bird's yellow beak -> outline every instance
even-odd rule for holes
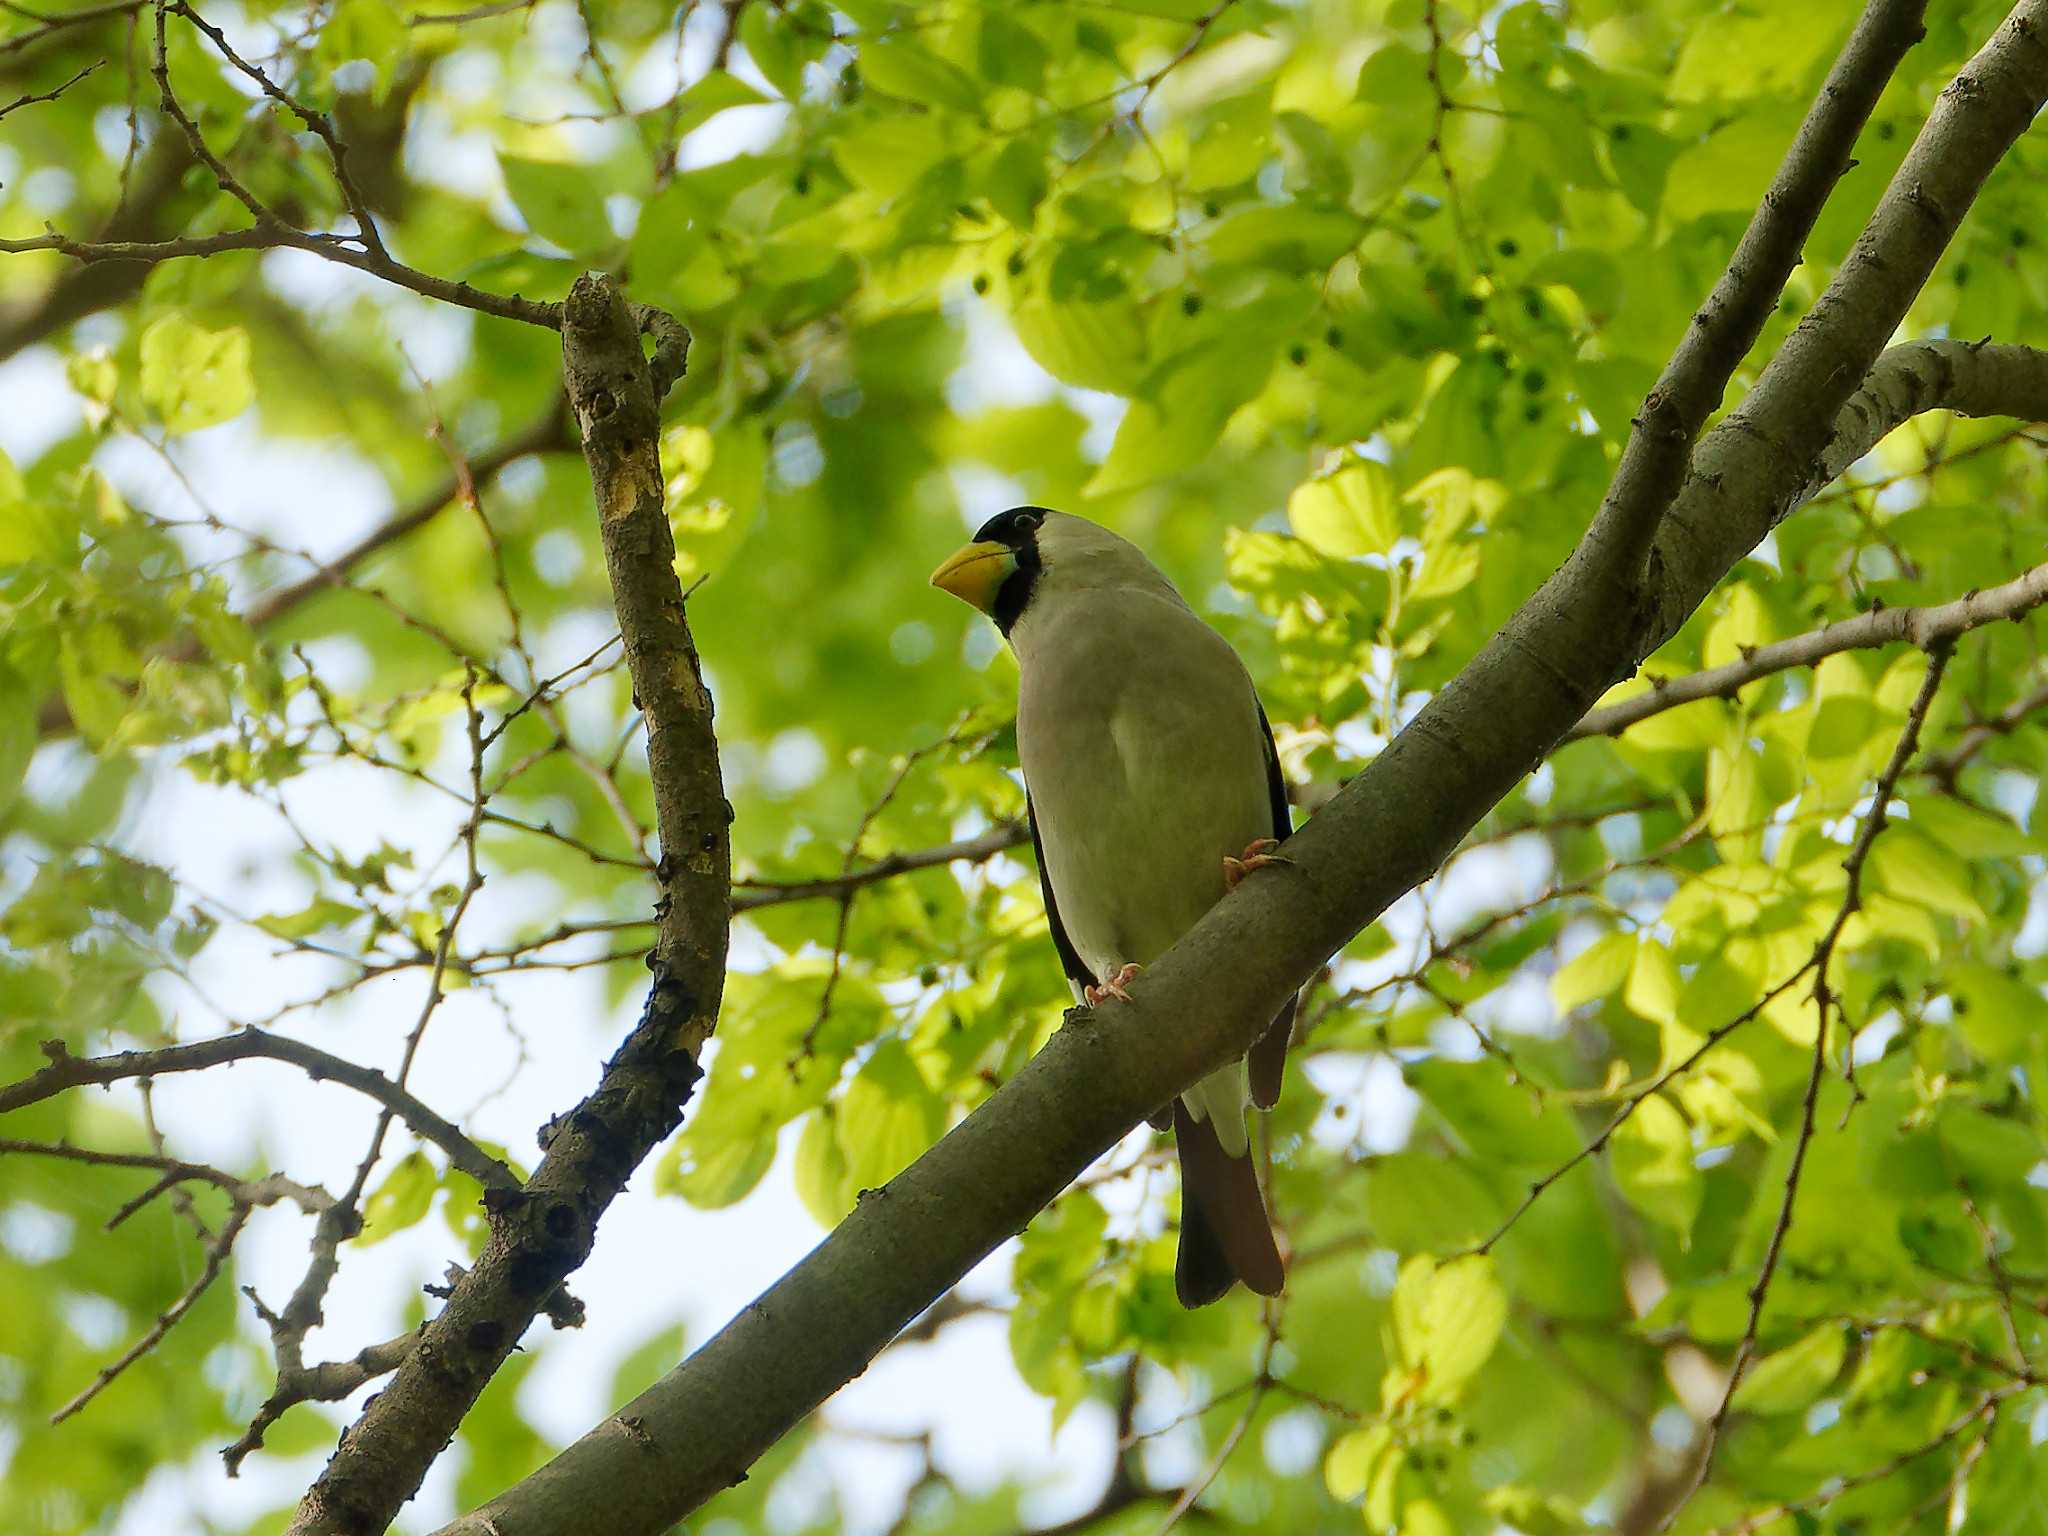
[[[1017,568],[1017,554],[1006,544],[990,541],[968,543],[952,555],[935,570],[930,579],[932,585],[951,594],[984,613],[989,612],[1003,583]]]

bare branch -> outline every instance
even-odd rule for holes
[[[204,1236],[205,1258],[199,1274],[134,1343],[95,1375],[93,1381],[50,1415],[55,1425],[83,1409],[130,1366],[156,1347],[214,1282],[254,1209],[288,1199],[324,1219],[336,1204],[325,1191],[278,1175],[247,1182],[216,1168],[155,1153],[119,1153],[69,1145],[0,1138],[0,1154],[42,1156],[90,1165],[158,1170],[160,1177],[142,1193],[125,1203],[105,1224],[110,1230],[158,1195],[178,1183],[196,1181],[210,1183],[228,1195],[231,1212],[219,1231]]]
[[[519,1182],[504,1164],[480,1149],[465,1134],[388,1076],[295,1039],[252,1028],[208,1040],[150,1050],[126,1051],[102,1057],[74,1057],[61,1040],[44,1041],[43,1051],[51,1064],[27,1079],[0,1089],[0,1114],[49,1098],[70,1088],[149,1078],[247,1060],[269,1059],[296,1065],[315,1081],[332,1080],[366,1095],[400,1118],[420,1137],[442,1149],[453,1166],[475,1178],[488,1189],[516,1190]]]
[[[1949,643],[1972,629],[2021,617],[2048,601],[2048,563],[1994,589],[1969,594],[1948,604],[1875,610],[1790,639],[1756,647],[1737,661],[1676,678],[1656,680],[1650,691],[1589,712],[1564,738],[1566,742],[1597,736],[1617,736],[1634,724],[1680,705],[1714,697],[1732,698],[1745,685],[1789,669],[1815,665],[1830,655],[1906,641],[1927,650]]]
[[[101,67],[105,61],[100,59],[80,69],[68,79],[48,92],[22,96],[9,103],[0,106],[0,118],[4,118],[14,112],[30,105],[55,101],[72,87]]]

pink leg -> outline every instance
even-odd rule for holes
[[[1133,1001],[1125,987],[1141,972],[1141,967],[1134,963],[1127,963],[1105,977],[1101,984],[1085,986],[1084,991],[1084,1001],[1089,1007],[1097,1006],[1106,999],[1113,998],[1127,1003]]]
[[[1288,864],[1292,861],[1273,852],[1279,845],[1279,840],[1269,837],[1255,840],[1247,845],[1241,857],[1225,856],[1223,860],[1226,889],[1234,889],[1249,873],[1273,865]]]

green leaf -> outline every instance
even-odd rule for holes
[[[1374,1480],[1378,1469],[1390,1453],[1398,1456],[1390,1427],[1382,1423],[1353,1430],[1340,1437],[1332,1446],[1324,1461],[1325,1484],[1332,1498],[1347,1503],[1362,1496]]]
[[[439,1182],[433,1165],[423,1152],[415,1150],[399,1160],[364,1202],[361,1228],[355,1240],[359,1245],[370,1246],[414,1225],[426,1215]]]
[[[956,66],[903,38],[865,41],[858,50],[858,66],[864,83],[879,93],[915,103],[970,115],[979,115],[981,100],[976,84]]]
[[[798,1196],[821,1227],[832,1228],[853,1209],[854,1190],[849,1179],[847,1159],[838,1139],[835,1111],[828,1104],[813,1112],[807,1119],[795,1153],[793,1179]]]
[[[1480,1161],[1493,1164],[1554,1166],[1578,1151],[1581,1139],[1568,1115],[1524,1086],[1511,1085],[1497,1062],[1486,1058],[1470,1062],[1429,1059],[1404,1064],[1403,1076],[1445,1120]]]
[[[501,153],[498,158],[508,194],[533,233],[574,255],[607,249],[616,243],[602,195],[588,165],[530,159]]]
[[[1058,302],[1036,296],[1018,304],[1010,317],[1019,341],[1041,367],[1065,384],[1124,395],[1135,391],[1143,377],[1146,353],[1145,334],[1133,307],[1124,302]]]
[[[1386,554],[1400,534],[1399,515],[1391,477],[1383,463],[1348,455],[1342,465],[1333,472],[1302,483],[1290,494],[1287,509],[1289,523],[1296,535],[1322,553],[1339,558]]]
[[[2000,1185],[2023,1184],[2043,1154],[2041,1141],[2031,1128],[2020,1121],[1953,1104],[1945,1106],[1937,1124],[1940,1139],[1958,1172],[1972,1182]]]
[[[2043,852],[2043,844],[2002,815],[1952,796],[1931,794],[1910,800],[1910,823],[1929,838],[1966,860],[2016,858],[2023,854]]]
[[[2025,1061],[2038,1037],[2046,1005],[2040,991],[2006,973],[1977,963],[1956,966],[1947,979],[1956,1025],[1975,1053],[2001,1065],[2017,1065]]]
[[[657,1194],[677,1195],[701,1209],[720,1209],[736,1203],[756,1186],[774,1161],[775,1143],[772,1137],[751,1139],[732,1136],[686,1135],[674,1142],[657,1165],[654,1183]]]
[[[1440,1266],[1429,1256],[1415,1256],[1402,1265],[1392,1302],[1395,1333],[1403,1362],[1418,1376],[1414,1394],[1427,1403],[1453,1403],[1491,1355],[1506,1321],[1507,1304],[1490,1255],[1472,1254]]]
[[[847,1181],[855,1191],[880,1188],[936,1141],[945,1124],[945,1108],[919,1073],[905,1044],[891,1039],[878,1048],[848,1086],[838,1123]]]
[[[722,68],[708,71],[684,91],[674,103],[675,118],[664,130],[673,138],[679,138],[695,130],[717,114],[734,107],[763,104],[770,99]],[[514,196],[532,224],[533,218],[520,194],[515,190]],[[512,180],[508,169],[508,186]]]
[[[1689,1240],[1704,1194],[1703,1178],[1694,1164],[1690,1131],[1681,1113],[1660,1094],[1645,1098],[1610,1139],[1610,1158],[1617,1187],[1630,1204],[1645,1215],[1673,1230],[1684,1243]]]
[[[172,434],[193,431],[229,420],[242,413],[254,400],[249,336],[239,325],[210,332],[178,313],[159,318],[143,332],[140,343],[140,385],[143,398]]]
[[[255,926],[278,938],[295,941],[305,939],[325,929],[345,927],[363,915],[358,909],[340,901],[324,898],[318,898],[297,912],[259,916],[253,920]]]
[[[1843,1326],[1833,1323],[1820,1325],[1796,1343],[1759,1359],[1747,1370],[1730,1403],[1735,1411],[1764,1415],[1781,1415],[1802,1411],[1819,1398],[1839,1374],[1846,1356],[1847,1340]]]
[[[1560,968],[1551,979],[1551,998],[1559,1013],[1567,1013],[1589,1002],[1612,995],[1628,981],[1636,964],[1637,940],[1629,933],[1610,933],[1602,936]]]
[[[1088,496],[1106,496],[1194,468],[1205,459],[1233,410],[1262,386],[1271,360],[1264,342],[1256,338],[1248,342],[1218,341],[1202,345],[1168,363],[1147,385],[1146,396],[1131,402],[1106,460],[1084,489]]]
[[[86,639],[67,631],[59,639],[58,674],[66,709],[87,741],[97,747],[113,739],[131,704],[131,696],[101,669],[95,656],[89,654]]]
[[[1893,824],[1880,834],[1870,852],[1869,867],[1879,888],[1934,911],[1974,923],[1986,922],[1986,915],[1974,894],[1969,869],[1954,855],[1905,824]]]
[[[986,189],[991,205],[1018,230],[1028,232],[1034,227],[1036,210],[1047,193],[1049,181],[1043,154],[1025,139],[1012,138],[997,155],[986,180]]]

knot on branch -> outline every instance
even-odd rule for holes
[[[577,278],[561,307],[566,380],[571,404],[585,421],[603,421],[623,409],[635,415],[654,409],[684,371],[690,343],[689,331],[673,316],[653,306],[627,302],[614,279],[601,272],[587,272]],[[657,344],[651,361],[642,351],[640,336],[651,335]],[[652,433],[653,423],[634,420],[629,429]]]

